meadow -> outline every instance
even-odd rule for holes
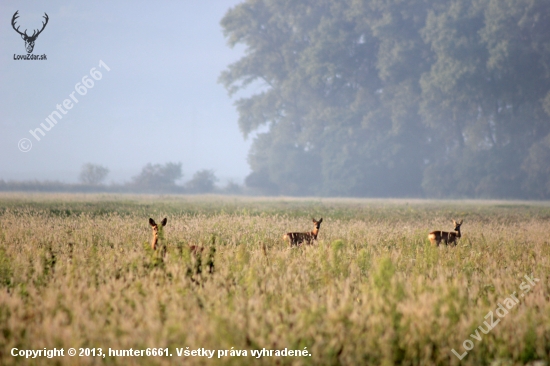
[[[550,294],[547,276],[550,272],[550,202],[460,201],[291,198],[255,198],[212,196],[155,196],[88,194],[31,194],[1,193],[0,198],[0,365],[219,365],[548,365],[550,360]],[[290,249],[281,238],[285,232],[312,230],[311,218],[323,218],[317,244]],[[463,219],[462,236],[457,246],[432,246],[426,237],[431,230],[453,230],[451,219]],[[148,218],[158,221],[167,216],[168,222],[161,232],[159,243],[167,249],[164,257],[150,248],[151,233]],[[110,350],[161,348],[164,356],[97,356]],[[65,355],[53,358],[12,356],[13,350],[64,349]],[[270,356],[268,350],[300,350],[299,356]],[[215,350],[213,356],[185,356],[182,351]],[[206,248],[196,257],[187,249],[192,244]],[[74,357],[66,355],[71,346],[78,352]],[[81,348],[91,356],[78,356]]]

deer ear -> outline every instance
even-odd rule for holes
[[[462,219],[459,224],[460,226],[463,222],[463,219]]]
[[[151,226],[155,226],[157,225],[153,219],[151,218],[149,218],[149,223]]]
[[[320,224],[323,220],[323,218],[320,218],[319,222]]]
[[[161,225],[164,226],[167,224],[167,218],[165,218],[161,221]]]
[[[317,221],[313,218],[312,219],[312,220],[315,224]]]

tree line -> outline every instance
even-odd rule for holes
[[[24,191],[59,192],[104,192],[123,193],[127,192],[142,193],[164,193],[197,194],[211,193],[226,194],[244,194],[242,186],[230,180],[224,187],[215,186],[218,180],[213,170],[204,169],[195,172],[191,179],[183,184],[179,182],[183,177],[182,164],[170,162],[164,164],[146,164],[138,175],[134,176],[130,181],[122,184],[113,183],[106,185],[105,181],[110,171],[102,165],[87,163],[82,166],[79,176],[79,183],[75,184],[52,181],[8,181],[0,180],[0,191]]]
[[[550,199],[550,1],[544,0],[246,0],[229,10],[220,22],[230,47],[239,44],[246,46],[245,55],[221,74],[220,81],[236,99],[240,129],[245,137],[254,138],[248,159],[252,172],[246,177],[246,185],[262,194],[345,196],[528,198]]]

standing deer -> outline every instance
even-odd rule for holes
[[[454,243],[455,247],[457,244],[457,239],[462,237],[461,236],[460,228],[463,222],[463,219],[459,223],[452,219],[454,226],[455,224],[454,232],[436,231],[430,232],[428,236],[429,239],[433,246],[434,245],[439,246],[442,240],[446,245]]]
[[[149,218],[149,223],[152,227],[152,233],[151,248],[156,251],[158,242],[159,236],[159,228],[156,222],[151,218]],[[204,247],[201,247],[196,245],[192,245],[187,247],[191,254],[200,256],[204,249]],[[164,218],[160,223],[163,228],[167,223],[167,218]],[[164,246],[163,248],[164,252],[166,249]]]
[[[321,217],[319,221],[317,221],[313,217],[312,220],[314,224],[314,229],[310,232],[299,232],[287,233],[283,236],[283,240],[288,240],[291,248],[293,246],[298,246],[305,242],[307,244],[312,244],[313,241],[317,239],[317,237],[320,227],[321,223],[323,220]]]
[[[35,42],[39,34],[43,31],[47,24],[49,19],[47,13],[42,17],[46,20],[42,24],[42,29],[38,30],[34,30],[31,36],[27,35],[27,30],[24,32],[19,31],[20,26],[16,26],[16,21],[19,16],[17,10],[13,15],[11,23],[13,28],[17,33],[21,35],[22,39],[25,41],[25,45],[27,53],[31,54],[34,48]]]
[[[149,218],[149,223],[152,227],[152,234],[153,234],[151,242],[151,246],[154,251],[155,249],[156,251],[158,242],[159,236],[158,234],[159,228],[155,221],[151,218]],[[161,222],[161,226],[163,227],[165,226],[167,222],[167,218],[164,218]]]

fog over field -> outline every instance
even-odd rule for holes
[[[257,0],[193,2],[130,2],[75,4],[59,1],[44,5],[3,2],[0,44],[4,53],[0,58],[2,125],[0,140],[0,190],[85,190],[76,182],[93,185],[94,191],[137,191],[181,193],[222,193],[276,196],[517,199],[550,200],[550,3],[546,0],[381,1],[329,0]],[[32,187],[20,181],[39,180]],[[85,166],[88,178],[80,178]]]
[[[225,89],[217,81],[222,69],[242,55],[242,48],[228,48],[219,22],[227,10],[239,1],[190,1],[176,2],[118,1],[83,2],[51,1],[45,3],[6,1],[0,2],[0,50],[0,99],[2,132],[0,136],[0,180],[57,180],[76,183],[82,164],[89,162],[107,167],[110,171],[107,181],[124,182],[137,174],[146,163],[181,162],[185,181],[197,170],[212,169],[220,180],[242,181],[249,171],[246,160],[249,144],[238,131],[237,113]],[[104,74],[57,124],[38,141],[28,132],[46,124],[45,119],[75,91],[75,86],[94,66]],[[14,60],[14,55],[27,55],[24,42],[11,26],[11,18],[17,10],[19,17],[16,24],[30,35],[33,29],[40,29],[46,12],[50,20],[36,40],[33,55],[46,54],[47,60]],[[23,153],[17,148],[21,138],[29,138],[33,145],[29,152]],[[100,59],[111,69],[107,72],[98,66]]]

